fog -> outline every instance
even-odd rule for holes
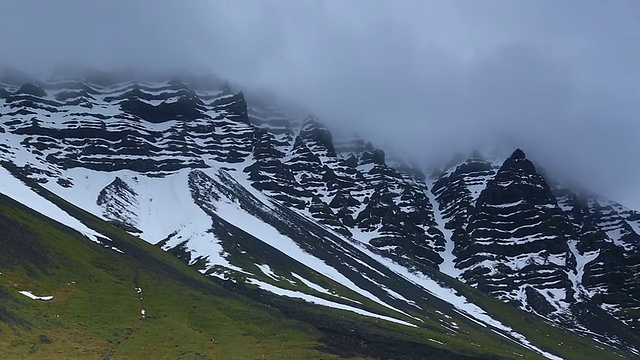
[[[640,3],[633,1],[420,1],[330,0],[302,1],[104,1],[66,0],[50,1],[14,0],[0,4],[0,63],[41,75],[57,64],[68,63],[105,69],[131,66],[146,69],[174,68],[208,70],[248,88],[267,89],[304,106],[330,126],[354,129],[381,146],[410,153],[419,163],[434,164],[460,151],[499,146],[511,149],[519,147],[552,172],[579,182],[628,206],[640,209],[640,122],[637,118],[640,102]]]

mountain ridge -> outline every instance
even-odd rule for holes
[[[569,190],[544,178],[519,148],[505,161],[489,161],[476,154],[428,177],[420,170],[398,164],[390,166],[383,151],[362,140],[336,144],[330,131],[315,118],[296,119],[279,110],[246,100],[242,92],[232,92],[224,82],[198,88],[181,81],[127,82],[105,86],[80,80],[35,85],[2,84],[4,102],[0,108],[0,129],[6,137],[1,157],[21,174],[70,202],[175,255],[207,276],[234,283],[252,284],[277,294],[389,319],[420,327],[430,316],[421,297],[437,288],[440,301],[457,301],[469,318],[478,320],[553,359],[553,355],[537,347],[506,325],[484,317],[485,311],[460,305],[471,302],[449,292],[440,278],[441,271],[557,326],[638,355],[638,277],[640,233],[640,214],[609,201],[583,198]],[[307,276],[296,277],[287,267],[278,270],[287,276],[272,273],[286,258],[305,259]],[[236,247],[243,237],[269,255],[266,259],[247,247]],[[331,280],[323,287],[310,280],[313,274]],[[350,294],[347,300],[330,286]]]

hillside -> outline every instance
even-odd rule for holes
[[[112,358],[326,358],[533,358],[602,359],[639,356],[638,310],[640,214],[606,199],[574,192],[558,181],[543,176],[520,148],[502,159],[473,153],[435,171],[408,166],[363,140],[337,137],[316,118],[297,118],[272,104],[252,100],[218,79],[196,76],[179,80],[125,80],[103,75],[81,78],[59,78],[37,83],[14,84],[3,80],[0,94],[1,174],[3,248],[0,265],[6,347],[14,356]],[[52,300],[32,299],[17,291],[30,291],[37,296],[53,296]]]

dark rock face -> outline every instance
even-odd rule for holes
[[[487,181],[495,176],[496,170],[493,165],[489,162],[477,157],[473,157],[460,165],[450,174],[445,176],[441,176],[434,184],[432,191],[436,197],[444,217],[447,221],[445,225],[445,228],[457,231],[464,229],[468,223],[468,218],[470,214],[475,206],[475,201],[482,191],[486,186]]]
[[[38,97],[44,97],[47,95],[46,91],[39,86],[35,84],[31,83],[25,83],[20,87],[16,93],[18,94],[22,94],[31,95]]]
[[[213,186],[226,187],[197,169],[230,168],[271,199],[280,213],[322,229],[321,234],[298,228],[284,218],[278,220],[279,228],[306,243],[308,250],[336,254],[338,239],[349,239],[414,271],[429,273],[450,267],[459,279],[506,302],[563,323],[586,324],[586,313],[598,312],[614,315],[608,320],[639,329],[640,277],[640,214],[614,203],[579,195],[550,183],[519,148],[505,160],[489,161],[476,154],[453,161],[451,167],[429,179],[419,170],[394,161],[392,156],[361,139],[338,139],[316,118],[296,119],[265,103],[247,101],[243,93],[231,91],[222,81],[177,81],[125,83],[109,76],[88,81],[64,81],[48,84],[0,87],[0,132],[22,137],[19,145],[52,166],[53,170],[24,167],[21,171],[43,183],[56,176],[55,169],[84,168],[106,172],[129,170],[149,176],[161,177],[185,169],[190,169],[189,185],[197,204],[216,196]],[[138,199],[132,181],[113,176],[114,180],[101,191],[97,201],[105,217],[129,231],[136,232]],[[13,147],[0,143],[0,156],[12,155]],[[73,182],[61,176],[56,179],[61,186],[72,187]],[[258,211],[266,222],[273,216],[267,208]],[[335,259],[335,267],[351,271]],[[188,254],[186,247],[177,252]],[[360,269],[356,262],[348,266]],[[226,191],[247,191],[235,188]]]
[[[637,328],[637,316],[632,315],[638,308],[637,246],[640,227],[637,213],[624,208],[618,204],[597,200],[589,196],[580,196],[563,187],[550,184],[519,149],[500,165],[482,159],[476,155],[467,160],[457,160],[458,165],[437,176],[432,190],[438,203],[445,229],[451,232],[455,267],[460,271],[460,279],[505,301],[570,326],[592,326],[595,322],[585,314],[599,313],[598,306],[629,326]]]
[[[149,173],[164,173],[186,168],[204,168],[208,160],[232,163],[241,162],[253,152],[254,128],[248,123],[247,108],[242,93],[235,94],[225,89],[198,92],[181,83],[174,82],[108,87],[76,81],[70,81],[48,86],[57,101],[40,98],[47,94],[37,85],[25,84],[14,94],[8,95],[6,102],[13,111],[1,114],[4,123],[10,132],[25,136],[23,145],[44,155],[48,161],[64,168],[82,167],[103,171],[130,170]],[[112,111],[118,105],[121,111]]]
[[[577,255],[588,260],[582,269],[583,275],[581,279],[585,298],[611,313],[628,325],[636,329],[640,328],[639,318],[633,315],[638,309],[640,301],[640,277],[638,273],[640,266],[639,252],[640,238],[639,213],[625,208],[619,204],[602,199],[585,199],[572,193],[566,189],[559,187],[554,190],[559,202],[580,236],[575,251]]]
[[[103,208],[103,215],[113,223],[123,228],[128,231],[136,231],[137,222],[138,194],[125,182],[120,177],[116,177],[112,182],[100,191],[97,200],[97,204]]]
[[[257,161],[245,169],[256,188],[260,189],[286,204],[304,211],[324,225],[345,236],[352,236],[355,231],[365,234],[359,237],[384,252],[389,256],[416,269],[434,268],[443,261],[436,251],[444,247],[444,237],[436,228],[431,205],[426,194],[427,188],[423,178],[413,176],[420,172],[402,174],[386,164],[384,152],[358,140],[349,145],[341,144],[341,151],[336,150],[332,136],[328,129],[314,118],[305,119],[296,135],[280,118],[261,113],[252,121],[267,132],[259,132],[253,156]]]
[[[192,97],[181,97],[174,102],[168,102],[164,101],[158,105],[152,105],[139,100],[134,97],[121,102],[122,109],[126,112],[139,117],[151,123],[161,123],[169,120],[176,119],[192,120],[206,117],[200,110],[196,99]]]
[[[521,150],[516,150],[511,157],[507,159],[480,195],[470,215],[466,231],[457,238],[455,251],[459,259],[458,266],[464,270],[462,277],[480,289],[506,299],[518,298],[524,289],[527,298],[536,298],[535,303],[541,304],[535,309],[547,314],[549,304],[545,304],[539,296],[533,296],[535,291],[543,293],[548,290],[563,294],[559,301],[571,302],[572,293],[571,285],[566,272],[574,261],[567,245],[568,236],[571,229],[545,180],[537,173],[533,164],[526,158]],[[520,258],[524,254],[530,254],[525,258]]]

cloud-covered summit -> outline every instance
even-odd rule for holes
[[[505,143],[553,166],[627,205],[640,209],[640,170],[637,163],[640,152],[640,122],[636,119],[640,105],[640,41],[640,5],[634,2],[564,1],[477,1],[282,1],[275,3],[256,1],[98,1],[64,0],[53,2],[27,0],[4,2],[0,11],[2,58],[0,62],[34,73],[45,73],[53,64],[68,63],[105,68],[131,66],[147,69],[171,67],[209,69],[221,76],[249,87],[266,88],[306,106],[326,122],[358,129],[365,137],[409,150],[424,162],[433,162],[457,150],[467,151],[482,144]]]

